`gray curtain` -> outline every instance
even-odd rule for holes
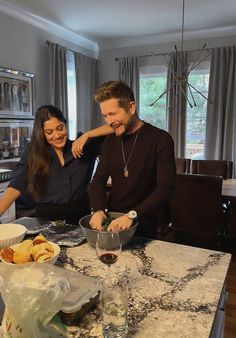
[[[93,96],[98,85],[98,60],[89,57],[76,52],[74,53],[75,61],[76,82],[77,102],[77,130],[85,131],[90,129],[96,127],[101,124],[100,114],[98,114],[98,106],[94,100]]]
[[[132,90],[133,90],[137,107],[137,112],[138,114],[139,106],[139,94],[140,96],[139,87],[139,57],[122,57],[124,58],[119,58],[119,79],[122,80],[127,83]]]
[[[181,76],[187,73],[188,69],[187,52],[178,52],[179,56],[175,51],[174,53],[170,53],[169,58],[167,80],[167,106],[168,126],[168,130],[172,136],[174,141],[175,153],[176,157],[185,157],[186,131],[186,110],[187,104],[186,97],[183,92],[187,95],[187,86],[185,81],[177,81]]]
[[[59,108],[64,114],[68,120],[68,106],[67,83],[67,50],[65,47],[46,41],[49,49],[49,66],[50,86],[51,100],[51,104]]]
[[[208,103],[207,108],[206,136],[205,143],[205,159],[232,160],[234,163],[234,177],[236,177],[236,107],[236,46],[232,46],[230,47],[222,47],[213,49],[212,53],[210,73],[209,84],[209,91],[208,96],[210,100],[212,100],[213,104]]]

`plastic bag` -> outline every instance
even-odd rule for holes
[[[2,328],[3,332],[3,337],[41,338],[62,337],[51,330],[48,325],[52,318],[60,309],[64,298],[70,291],[69,281],[58,273],[58,268],[46,263],[42,264],[38,263],[26,263],[28,264],[12,265],[2,264],[0,268],[0,289],[1,295],[6,307],[6,310],[4,315]]]

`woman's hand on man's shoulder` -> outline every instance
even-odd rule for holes
[[[85,132],[72,143],[72,153],[75,158],[80,157],[83,155],[83,150],[84,146],[88,140],[89,138],[89,134],[86,132]]]

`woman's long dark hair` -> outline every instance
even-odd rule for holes
[[[66,124],[66,120],[63,114],[59,109],[54,106],[50,105],[45,105],[38,108],[35,117],[34,125],[31,138],[31,142],[29,148],[29,152],[27,160],[28,162],[28,190],[37,201],[40,198],[45,190],[51,162],[50,147],[45,137],[44,132],[44,122],[52,118],[56,118],[60,121]]]

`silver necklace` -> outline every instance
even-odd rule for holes
[[[127,160],[127,162],[125,157],[124,150],[123,139],[121,139],[121,146],[122,154],[124,165],[124,170],[123,168],[124,173],[123,173],[125,178],[127,178],[129,176],[128,165],[136,143],[141,127],[138,130],[137,134],[136,135],[132,146]]]

